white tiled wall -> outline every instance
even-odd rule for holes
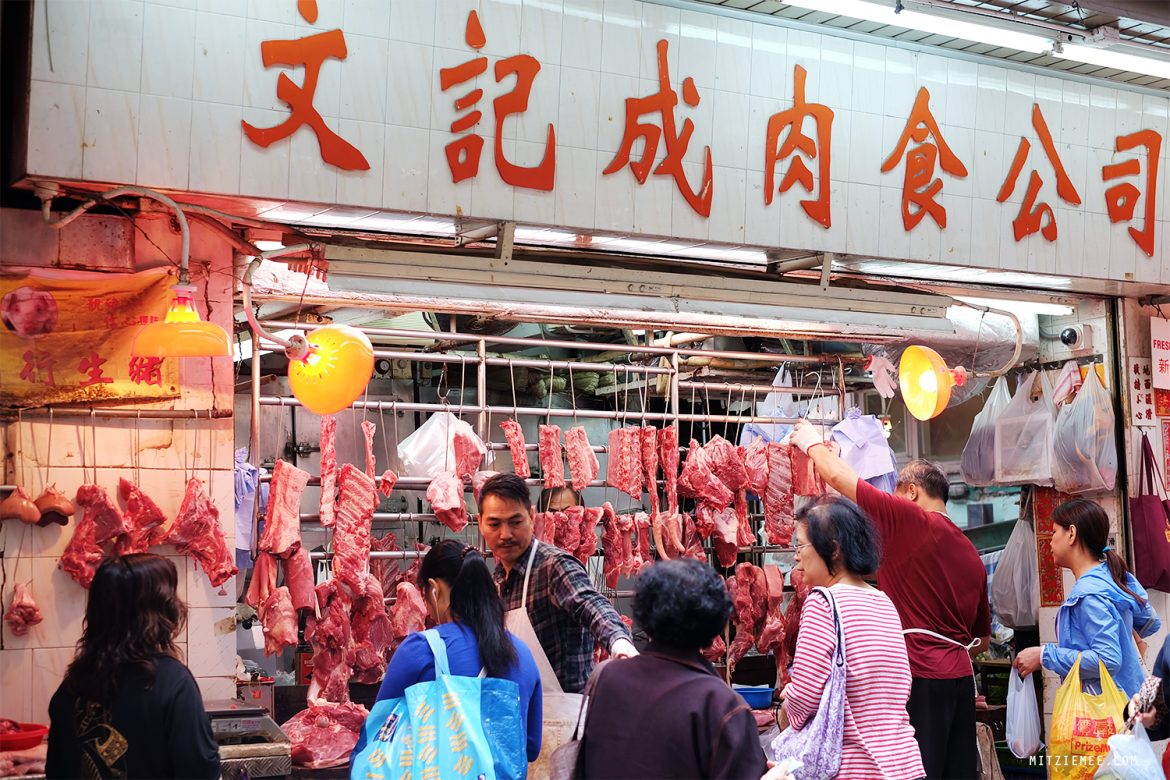
[[[495,218],[607,231],[630,231],[724,242],[782,246],[1040,273],[1170,283],[1170,262],[1164,249],[1170,230],[1164,196],[1157,205],[1155,258],[1140,253],[1126,229],[1106,218],[1101,166],[1121,158],[1113,150],[1116,135],[1150,127],[1170,143],[1170,100],[1078,82],[633,0],[322,0],[316,26],[300,19],[293,0],[111,0],[101,3],[37,0],[48,9],[35,17],[28,167],[30,173],[270,199]],[[671,82],[680,93],[683,78],[693,77],[702,100],[694,109],[678,102],[676,121],[693,120],[694,133],[684,158],[691,187],[699,187],[699,166],[709,145],[716,170],[711,218],[696,216],[667,175],[637,184],[628,168],[603,177],[621,142],[627,100],[657,91],[656,43],[667,40]],[[825,231],[798,210],[799,187],[763,205],[764,133],[769,115],[793,105],[793,67],[799,63],[808,70],[807,99],[833,108],[832,228]],[[314,135],[306,128],[264,150],[242,136],[240,119],[265,128],[284,122],[289,109],[275,94],[282,67],[264,68],[259,51],[263,40],[294,39],[340,26],[346,36],[348,59],[325,61],[313,103],[328,125],[360,149],[372,166],[365,172],[339,172],[321,161]],[[949,227],[940,231],[929,218],[908,235],[900,217],[904,165],[882,174],[920,86],[927,88],[944,137],[971,172],[964,180],[941,174]],[[557,133],[557,177],[554,195],[513,188],[499,179],[491,141],[496,132],[491,100],[513,88],[513,78],[497,84],[491,68],[500,58],[528,52],[541,62],[527,114],[511,118],[503,127],[504,151],[518,165],[539,161],[548,123]],[[476,131],[486,139],[477,179],[454,185],[444,156],[456,98],[473,88],[484,89]],[[1060,236],[1052,245],[1037,234],[1015,243],[1011,227],[1033,166],[1046,180],[1040,196],[1056,209]],[[438,70],[477,57],[464,41],[467,13],[477,10],[487,38],[488,71],[472,83],[441,92]],[[1030,121],[1032,104],[1039,103],[1083,204],[1063,203]],[[1033,141],[1032,153],[1007,204],[994,201],[1022,135]],[[1170,154],[1161,154],[1160,195],[1170,183]],[[299,84],[304,70],[288,69]]]
[[[79,425],[58,418],[51,427],[45,418],[28,418],[8,426],[0,448],[12,454],[10,479],[36,495],[50,483],[71,497],[82,483],[96,482],[114,496],[121,476],[136,482],[170,518],[176,516],[189,476],[202,478],[216,507],[229,549],[234,547],[233,420],[165,420],[101,419]],[[4,623],[0,667],[0,708],[5,716],[24,721],[47,722],[48,700],[59,684],[81,632],[87,593],[58,568],[58,561],[74,530],[76,518],[67,526],[32,527],[10,522],[0,524],[0,541],[8,582],[0,600],[7,607],[15,581],[28,583],[44,619],[24,637],[15,637]],[[0,252],[9,266],[50,266],[67,257],[71,246],[82,241],[94,266],[129,270],[157,265],[164,258],[136,231],[111,231],[112,217],[83,217],[59,233],[7,210],[0,217],[10,239],[0,242]],[[179,570],[179,594],[189,605],[189,622],[177,640],[205,695],[223,698],[234,696],[235,632],[223,622],[233,614],[236,584],[229,580],[222,595],[193,563],[165,545],[157,551],[172,558]],[[230,327],[232,250],[217,237],[193,223],[191,250],[193,282],[207,288],[208,309],[196,295],[203,317]],[[233,374],[230,358],[184,360],[181,369],[182,397],[165,404],[187,409],[232,408]],[[178,236],[170,231],[167,219],[138,219],[138,226],[171,256],[178,256]],[[85,238],[94,235],[107,236],[105,243]],[[110,242],[110,235],[122,235],[122,244]],[[155,97],[143,94],[143,104]]]

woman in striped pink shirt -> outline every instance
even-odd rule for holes
[[[906,707],[911,687],[911,674],[899,616],[889,598],[862,579],[875,572],[880,562],[879,540],[870,522],[856,504],[840,496],[823,496],[798,512],[795,536],[796,568],[802,569],[807,585],[831,588],[843,626],[847,674],[842,759],[838,777],[853,780],[915,780],[925,774]],[[832,611],[826,599],[812,592],[803,604],[790,682],[783,691],[783,709],[791,728],[801,729],[820,707],[836,644],[836,631]]]

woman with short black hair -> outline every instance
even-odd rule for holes
[[[48,778],[219,778],[219,753],[196,681],[181,659],[175,640],[186,621],[187,607],[177,596],[177,569],[170,559],[152,554],[135,554],[103,559],[89,588],[83,632],[75,656],[49,705],[50,725],[46,769]]]
[[[657,562],[640,573],[634,585],[633,617],[650,638],[650,644],[635,658],[611,662],[598,669],[589,705],[580,755],[582,776],[589,778],[759,778],[766,770],[756,725],[748,705],[722,681],[699,652],[724,630],[733,606],[722,579],[711,568],[691,559]]]
[[[871,523],[857,505],[844,497],[825,495],[798,511],[795,535],[796,565],[810,587],[827,589],[838,613],[821,590],[810,593],[802,608],[790,683],[783,689],[783,711],[791,728],[802,729],[819,709],[838,646],[837,618],[844,634],[846,683],[841,761],[838,777],[860,780],[915,780],[925,774],[907,709],[911,686],[911,674],[900,617],[889,597],[864,581],[877,570],[881,558],[879,538]]]

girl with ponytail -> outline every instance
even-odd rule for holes
[[[1080,674],[1086,691],[1099,694],[1099,661],[1103,663],[1116,685],[1129,697],[1135,694],[1146,676],[1135,637],[1147,638],[1160,628],[1160,620],[1149,604],[1146,592],[1129,571],[1125,562],[1108,543],[1109,521],[1103,509],[1092,500],[1074,499],[1059,505],[1053,513],[1053,533],[1050,545],[1054,561],[1073,572],[1077,580],[1059,611],[1057,622],[1058,642],[1023,650],[1017,655],[1016,666],[1022,676],[1042,666],[1065,677],[1081,654]]]
[[[542,724],[542,692],[539,673],[529,649],[505,628],[504,607],[486,563],[478,550],[459,541],[447,539],[433,545],[422,561],[417,582],[428,610],[446,647],[451,674],[461,676],[478,676],[482,670],[486,677],[507,679],[517,683],[520,694],[520,711],[525,717],[528,760],[534,761],[540,752]],[[421,632],[407,637],[392,655],[377,700],[400,698],[412,684],[435,680],[434,656]]]

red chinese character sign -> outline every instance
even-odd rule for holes
[[[343,32],[337,29],[298,39],[262,41],[261,56],[265,68],[281,65],[304,68],[303,84],[297,85],[285,72],[279,75],[276,95],[289,106],[290,115],[282,124],[268,128],[258,128],[245,121],[241,122],[245,133],[252,142],[266,148],[275,142],[286,138],[302,127],[308,127],[316,134],[322,158],[325,162],[345,170],[368,170],[371,166],[359,150],[328,127],[313,103],[314,96],[323,64],[328,59],[344,60],[348,54]],[[316,0],[297,0],[298,13],[310,24],[316,23],[318,12]]]
[[[1151,344],[1152,382],[1153,388],[1170,389],[1170,320],[1155,316],[1150,318]]]
[[[174,277],[164,272],[150,271],[137,274],[70,272],[67,276],[30,274],[0,277],[0,407],[25,408],[52,404],[109,401],[159,400],[179,397],[177,360],[131,357],[130,350],[138,328],[166,313]]]
[[[602,174],[610,176],[628,165],[639,183],[644,184],[652,170],[654,174],[672,176],[680,192],[694,211],[704,217],[710,216],[713,193],[712,179],[713,175],[711,148],[706,146],[702,180],[697,192],[687,180],[682,163],[694,131],[694,123],[687,118],[678,131],[675,110],[678,104],[678,94],[671,85],[667,59],[668,41],[660,40],[657,44],[658,92],[643,98],[626,98],[625,127],[619,150]],[[701,100],[692,77],[686,77],[682,85],[683,99],[687,106],[696,107]],[[634,143],[640,138],[645,139],[641,159],[631,161]],[[660,141],[665,145],[665,156],[658,166],[653,166]],[[656,122],[642,122],[643,118],[656,115]]]
[[[546,191],[551,191],[554,187],[556,146],[554,126],[548,125],[543,161],[533,167],[518,166],[505,158],[503,147],[503,124],[509,116],[527,111],[532,87],[541,68],[540,63],[531,55],[519,54],[496,61],[493,74],[498,85],[511,76],[516,76],[515,89],[493,99],[495,126],[494,157],[497,170],[503,181],[514,186]],[[478,173],[484,138],[472,131],[482,118],[482,112],[475,109],[456,119],[450,126],[450,132],[462,135],[445,146],[446,158],[455,183],[475,177]],[[444,93],[458,85],[468,83],[487,71],[487,57],[481,56],[440,71],[440,87]],[[465,40],[469,47],[478,52],[486,45],[486,36],[476,12],[471,10],[466,23]],[[483,96],[483,88],[474,88],[453,101],[457,111],[473,108]]]
[[[880,168],[884,174],[894,170],[905,154],[905,167],[902,200],[903,223],[906,231],[912,231],[928,214],[941,229],[947,226],[946,210],[935,198],[943,189],[943,180],[934,178],[936,164],[952,177],[965,178],[968,174],[966,167],[947,144],[930,109],[930,92],[924,87],[919,90],[908,120],[895,148]],[[908,150],[911,141],[918,145]]]
[[[1012,222],[1016,242],[1039,231],[1048,242],[1054,242],[1059,234],[1052,206],[1045,202],[1035,204],[1044,180],[1037,170],[1033,168],[1018,215]],[[1032,112],[1032,123],[1048,162],[1056,178],[1056,190],[1060,198],[1071,205],[1081,205],[1081,199],[1063,166],[1055,147],[1051,133],[1038,104],[1034,104]],[[1027,138],[1022,137],[1007,176],[997,196],[997,201],[1003,203],[1010,197],[1015,188],[1019,175],[1028,159],[1032,144]]]
[[[796,64],[794,75],[794,106],[769,117],[765,147],[764,194],[766,204],[772,203],[775,172],[777,164],[791,157],[791,162],[779,186],[779,193],[783,194],[797,183],[810,194],[817,193],[815,198],[801,201],[801,205],[807,214],[826,228],[831,227],[830,196],[831,143],[834,114],[826,105],[806,103],[805,95],[806,69]],[[815,188],[813,174],[798,151],[818,164]],[[811,137],[802,132],[805,120],[811,120],[815,127],[815,136]]]
[[[1102,169],[1102,178],[1107,183],[1121,179],[1107,189],[1105,193],[1107,212],[1112,223],[1133,221],[1139,200],[1143,202],[1141,229],[1130,225],[1128,232],[1146,255],[1153,258],[1155,235],[1155,207],[1157,203],[1157,184],[1162,138],[1157,132],[1147,129],[1116,138],[1115,145],[1118,156],[1128,152],[1122,161],[1106,165]],[[1144,192],[1136,182],[1144,184]]]

